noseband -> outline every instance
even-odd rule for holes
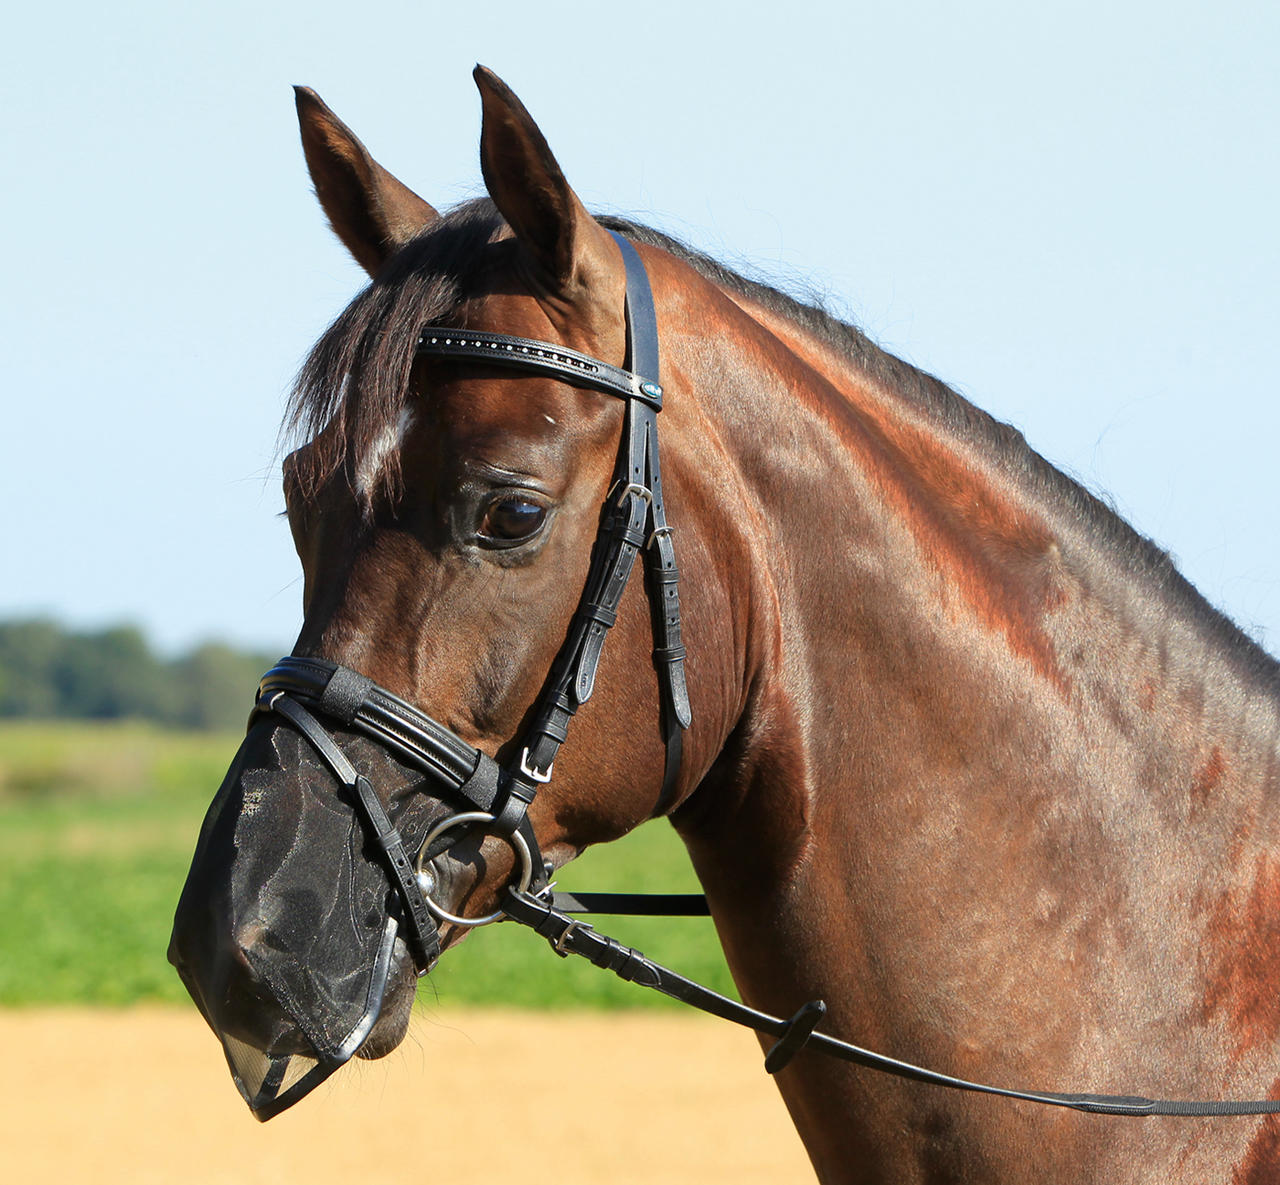
[[[405,938],[421,975],[430,969],[440,954],[435,918],[471,926],[505,917],[503,910],[479,919],[455,918],[431,900],[428,863],[455,842],[459,826],[478,822],[512,843],[518,858],[515,887],[523,894],[543,892],[548,874],[527,812],[542,785],[548,783],[571,719],[592,694],[603,645],[638,555],[643,552],[654,635],[654,662],[659,675],[661,728],[666,747],[663,783],[655,814],[670,805],[680,769],[683,731],[691,719],[685,675],[673,538],[664,510],[656,417],[662,405],[656,315],[645,267],[630,242],[612,231],[626,268],[627,355],[623,369],[556,344],[507,335],[430,326],[420,332],[417,355],[479,362],[545,376],[622,399],[627,408],[615,481],[604,502],[585,587],[567,635],[520,745],[520,758],[504,767],[439,723],[355,671],[318,658],[283,657],[261,680],[255,713],[277,713],[303,734],[354,799],[362,826],[377,843],[402,908]],[[413,860],[367,779],[357,772],[317,716],[364,733],[411,766],[423,771],[460,812],[432,830]]]

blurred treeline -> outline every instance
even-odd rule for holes
[[[0,718],[107,720],[143,719],[174,727],[223,730],[243,727],[257,681],[278,656],[245,652],[210,641],[174,658],[162,658],[155,653],[141,630],[129,625],[84,632],[70,631],[50,620],[0,621]]]

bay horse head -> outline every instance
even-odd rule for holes
[[[495,76],[479,69],[485,198],[441,214],[387,173],[313,93],[298,92],[303,143],[317,194],[337,234],[373,278],[310,354],[294,396],[293,422],[304,442],[283,466],[289,520],[304,573],[304,623],[293,653],[264,676],[248,734],[206,818],[175,921],[169,955],[222,1044],[241,1092],[261,1119],[290,1105],[352,1056],[379,1057],[403,1038],[417,978],[475,924],[543,898],[551,870],[655,816],[670,816],[688,848],[752,1025],[780,1037],[769,1063],[821,1179],[834,1181],[1025,1180],[1030,1156],[1043,1182],[1276,1181],[1280,1165],[1274,1102],[1241,1104],[1252,1120],[1213,1124],[1200,1104],[1173,1102],[1181,1123],[1119,1126],[976,1098],[973,1079],[1244,1098],[1280,1095],[1280,666],[1192,590],[1161,551],[1029,448],[1020,435],[827,314],[741,276],[647,227],[588,215],[526,110]],[[870,1034],[900,1076],[882,1081],[796,1050],[840,1044]],[[1055,1105],[1149,1116],[1148,1100],[1057,1093]],[[920,1092],[943,1077],[967,1093]]]
[[[176,919],[170,956],[224,1047],[240,1090],[262,1118],[293,1102],[351,1055],[381,1056],[404,1035],[416,979],[478,919],[493,918],[504,886],[543,887],[552,868],[680,804],[697,778],[680,756],[688,714],[672,534],[665,517],[657,450],[657,338],[647,272],[634,246],[586,213],[526,110],[500,79],[476,69],[484,110],[480,160],[490,197],[443,216],[385,171],[314,93],[297,91],[303,144],[317,193],[335,231],[373,280],[318,344],[300,379],[294,417],[308,441],[284,463],[289,521],[304,573],[304,624],[293,654],[264,678],[250,731],[207,817]],[[653,612],[627,577],[638,555],[646,567]],[[556,759],[574,716],[574,742]],[[555,793],[537,795],[555,768]]]

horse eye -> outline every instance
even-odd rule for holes
[[[478,534],[497,543],[514,543],[530,539],[542,526],[546,517],[546,508],[536,503],[517,497],[506,497],[488,506]]]

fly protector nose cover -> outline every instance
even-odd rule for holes
[[[376,1024],[392,973],[412,982],[413,966],[397,943],[399,906],[378,853],[362,827],[349,788],[343,787],[305,738],[279,719],[263,718],[250,730],[207,814],[177,912],[170,957],[222,1044],[238,1087],[256,1116],[264,1120],[300,1099],[356,1052]],[[408,837],[425,835],[438,801],[424,795],[425,775],[398,763],[384,748],[359,735],[340,732],[334,737],[381,791],[383,803]]]

